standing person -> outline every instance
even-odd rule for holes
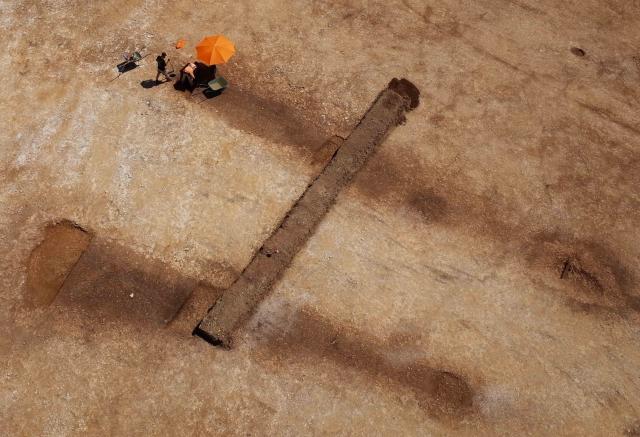
[[[167,82],[171,80],[166,72],[167,60],[165,60],[166,56],[167,56],[165,52],[164,51],[161,55],[156,58],[157,66],[156,84],[160,83],[159,79],[160,75],[164,76]]]

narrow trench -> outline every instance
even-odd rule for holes
[[[406,122],[405,113],[418,106],[420,92],[408,79],[394,79],[381,92],[348,138],[333,137],[329,140],[337,144],[336,151],[328,163],[285,216],[280,224],[259,250],[240,276],[222,296],[215,302],[201,322],[193,329],[193,334],[216,346],[231,347],[234,333],[250,316],[259,304],[269,293],[274,285],[312,235],[318,225],[334,203],[340,191],[348,185],[372,153],[384,140],[392,129]]]

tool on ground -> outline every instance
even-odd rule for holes
[[[148,56],[150,54],[143,55],[136,51],[130,55],[127,53],[124,54],[125,61],[121,62],[116,66],[118,74],[114,79],[110,80],[113,81],[120,77],[123,74],[138,67],[139,65],[138,63]]]

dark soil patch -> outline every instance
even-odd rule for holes
[[[547,272],[544,281],[565,292],[565,296],[573,307],[588,312],[614,312],[623,314],[629,311],[638,311],[637,307],[638,297],[632,293],[633,280],[629,271],[618,260],[616,254],[602,245],[589,241],[581,241],[568,238],[555,234],[540,234],[534,238],[534,244],[527,250],[527,260],[535,270]]]
[[[308,360],[314,364],[322,360],[330,360],[341,366],[358,370],[374,378],[373,384],[388,383],[397,388],[411,390],[422,407],[431,414],[452,417],[465,417],[474,411],[473,400],[476,391],[466,377],[450,369],[443,369],[435,367],[426,360],[415,360],[405,363],[401,361],[396,362],[388,360],[399,347],[405,349],[410,346],[414,339],[411,334],[403,333],[389,336],[389,342],[382,342],[346,326],[338,326],[328,319],[309,309],[296,311],[286,322],[286,330],[270,327],[262,330],[259,324],[252,333],[260,339],[264,348],[260,353],[265,356],[285,357],[295,357],[300,360]]]
[[[586,53],[583,49],[576,47],[572,47],[570,50],[572,54],[578,57],[583,57],[587,54]]]
[[[412,83],[406,79],[399,79],[395,78],[390,81],[388,88],[396,92],[406,98],[410,101],[410,110],[414,109],[418,107],[420,100],[420,92],[418,88]]]
[[[451,187],[439,183],[434,174],[426,171],[421,167],[419,158],[411,150],[395,150],[388,152],[383,150],[370,159],[359,174],[354,184],[358,194],[366,197],[366,201],[386,204],[394,208],[407,208],[412,211],[425,222],[444,224],[469,218],[467,214],[474,209],[467,205],[458,207],[449,200],[460,196]],[[467,213],[465,217],[455,215],[462,209],[466,209]]]
[[[272,100],[263,99],[257,96],[239,89],[231,85],[218,97],[202,103],[202,107],[218,109],[216,116],[223,117],[232,127],[266,139],[273,142],[288,146],[310,164],[314,165],[319,161],[323,161],[320,157],[325,155],[324,145],[327,138],[332,135],[325,127],[308,122],[301,116],[297,108],[282,104]]]
[[[120,324],[124,323],[137,325],[162,326],[171,321],[197,286],[197,281],[183,276],[163,263],[136,254],[118,245],[99,240],[94,240],[72,270],[59,293],[56,305],[67,314],[74,313],[87,325]]]
[[[408,199],[408,205],[413,209],[419,213],[424,220],[429,222],[442,220],[448,215],[448,204],[445,198],[437,194],[431,189],[416,190]]]
[[[433,124],[437,126],[441,125],[445,120],[445,116],[441,114],[435,114],[429,118],[429,121]]]
[[[523,265],[534,282],[542,282],[545,289],[562,290],[564,300],[568,306],[581,312],[595,315],[616,313],[626,315],[640,312],[640,297],[637,293],[631,273],[622,263],[621,257],[601,243],[577,238],[560,233],[535,234],[536,224],[523,220],[518,208],[504,199],[491,193],[476,195],[465,188],[467,177],[453,168],[448,169],[453,176],[442,176],[432,168],[424,168],[419,157],[410,149],[397,149],[383,150],[370,159],[355,181],[354,187],[367,203],[373,202],[393,209],[406,208],[414,212],[426,223],[455,227],[458,232],[481,236],[501,246],[516,257],[521,257]]]
[[[26,302],[31,306],[46,306],[53,302],[67,277],[91,241],[92,235],[73,223],[67,220],[48,225],[45,230],[43,240],[32,252],[29,258],[27,268],[27,291]]]
[[[640,73],[640,56],[634,56],[632,58],[636,66],[636,68],[638,72],[639,75]]]

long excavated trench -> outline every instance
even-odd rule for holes
[[[287,214],[281,224],[262,246],[240,276],[215,304],[194,330],[194,334],[213,344],[228,348],[232,346],[233,335],[255,310],[257,306],[269,293],[276,282],[311,236],[336,199],[342,189],[347,186],[375,149],[386,137],[393,128],[405,121],[404,113],[418,106],[419,100],[419,90],[406,79],[393,79],[379,95],[357,126],[344,142],[338,138],[332,140],[341,144],[328,164],[309,186]]]

